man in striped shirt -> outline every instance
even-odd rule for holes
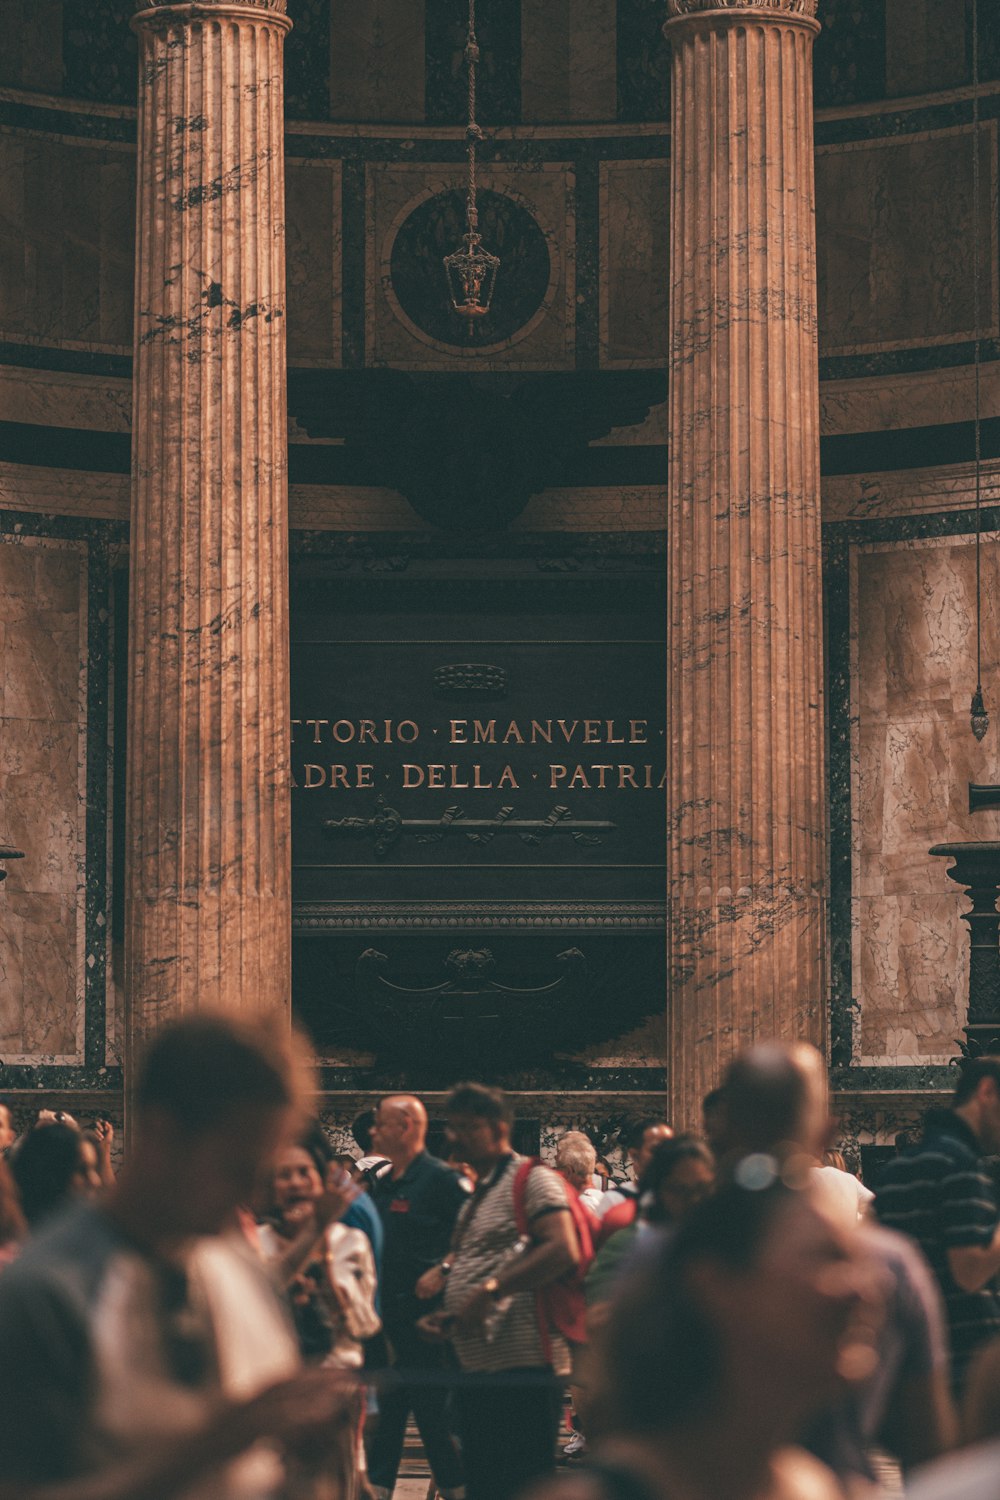
[[[933,1269],[945,1299],[950,1334],[953,1384],[957,1394],[962,1391],[970,1359],[983,1344],[1000,1334],[1000,1292],[995,1281],[1000,1268],[1000,1208],[993,1179],[983,1158],[1000,1152],[1000,1056],[991,1055],[964,1062],[950,1109],[929,1115],[922,1141],[896,1158],[885,1168],[876,1198],[876,1211],[882,1223],[916,1240]]]

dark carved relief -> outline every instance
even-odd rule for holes
[[[522,375],[411,374],[393,370],[297,372],[289,393],[290,411],[311,437],[345,437],[345,453],[356,455],[366,482],[401,491],[424,519],[447,530],[490,531],[505,528],[521,513],[531,497],[550,486],[565,483],[568,465],[586,451],[588,444],[616,427],[637,424],[666,397],[666,376],[660,371],[575,372]]]
[[[575,819],[566,806],[556,804],[545,819],[515,818],[513,806],[502,806],[491,819],[465,817],[457,805],[448,806],[438,819],[406,819],[380,796],[376,800],[377,813],[370,818],[352,817],[325,820],[321,826],[326,836],[365,836],[373,838],[375,853],[383,856],[405,835],[411,835],[420,844],[437,843],[450,836],[458,836],[480,846],[488,845],[498,834],[514,835],[528,846],[540,846],[547,838],[557,835],[569,835],[579,845],[589,847],[602,843],[601,835],[615,830],[616,826],[612,821]]]
[[[478,195],[479,229],[485,249],[500,257],[501,265],[489,313],[471,325],[452,308],[442,260],[458,247],[466,228],[466,190],[458,187],[425,200],[410,213],[398,230],[391,252],[391,284],[402,311],[418,328],[434,339],[452,346],[490,346],[510,338],[532,318],[542,304],[549,287],[551,264],[545,236],[530,212],[508,196],[480,188]]]
[[[402,1051],[414,1058],[438,1058],[445,1053],[454,1067],[464,1058],[471,1064],[481,1060],[485,1051],[496,1063],[509,1060],[520,1064],[546,1054],[569,1033],[570,1020],[582,1000],[588,973],[585,957],[575,946],[556,955],[562,972],[549,983],[530,988],[503,984],[491,977],[497,965],[491,949],[453,949],[444,961],[449,978],[432,986],[410,986],[388,978],[389,958],[371,947],[359,956],[356,970],[358,994],[366,1009],[369,1024],[379,1037],[378,1055]]]

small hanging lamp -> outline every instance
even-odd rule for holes
[[[468,332],[471,339],[475,322],[489,313],[500,260],[482,247],[478,226],[476,159],[477,143],[483,139],[483,133],[476,121],[476,68],[480,56],[475,31],[475,0],[469,0],[468,28],[465,52],[468,80],[468,119],[466,132],[468,165],[466,211],[466,233],[462,236],[464,247],[443,258],[452,305],[457,314],[468,321]]]
[[[970,707],[970,728],[977,741],[982,741],[988,730],[990,721],[983,694],[981,676],[982,601],[981,592],[981,542],[982,538],[981,493],[980,290],[979,213],[980,195],[979,88],[979,60],[978,5],[972,4],[972,60],[973,82],[972,114],[973,122],[972,221],[974,300],[974,431],[975,499],[976,655],[976,672],[977,680]]]

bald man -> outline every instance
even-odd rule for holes
[[[427,1112],[416,1096],[401,1094],[384,1097],[377,1109],[371,1135],[372,1149],[388,1158],[391,1168],[373,1184],[372,1198],[385,1230],[381,1292],[384,1330],[394,1368],[401,1374],[400,1386],[385,1390],[379,1399],[380,1413],[369,1456],[369,1481],[380,1500],[389,1500],[396,1481],[408,1415],[413,1413],[438,1490],[446,1500],[461,1500],[465,1493],[461,1457],[446,1416],[447,1388],[442,1378],[450,1369],[450,1354],[444,1347],[428,1343],[415,1331],[416,1320],[435,1308],[435,1302],[417,1297],[416,1284],[427,1271],[440,1266],[447,1256],[457,1215],[467,1195],[457,1174],[426,1151]],[[412,1384],[406,1382],[407,1371],[417,1376]]]
[[[942,1305],[929,1268],[908,1239],[871,1224],[858,1225],[856,1201],[848,1219],[857,1243],[880,1270],[886,1299],[884,1315],[876,1333],[877,1370],[813,1428],[807,1445],[836,1472],[847,1488],[875,1478],[868,1454],[873,1444],[888,1449],[907,1470],[944,1452],[954,1439],[954,1415],[947,1387],[947,1357]],[[823,1056],[808,1043],[765,1042],[741,1052],[729,1066],[724,1081],[726,1127],[724,1169],[746,1155],[765,1152],[779,1159],[796,1155],[817,1163],[831,1135],[828,1076]],[[815,1204],[836,1223],[845,1223],[839,1196],[831,1199],[828,1179],[813,1170],[808,1184]]]

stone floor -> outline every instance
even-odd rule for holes
[[[428,1500],[430,1473],[416,1430],[411,1422],[407,1432],[406,1445],[394,1494],[392,1500]],[[880,1489],[870,1500],[903,1500],[904,1490],[898,1465],[885,1454],[874,1453],[872,1457]],[[560,1447],[565,1440],[565,1433],[560,1433]]]

